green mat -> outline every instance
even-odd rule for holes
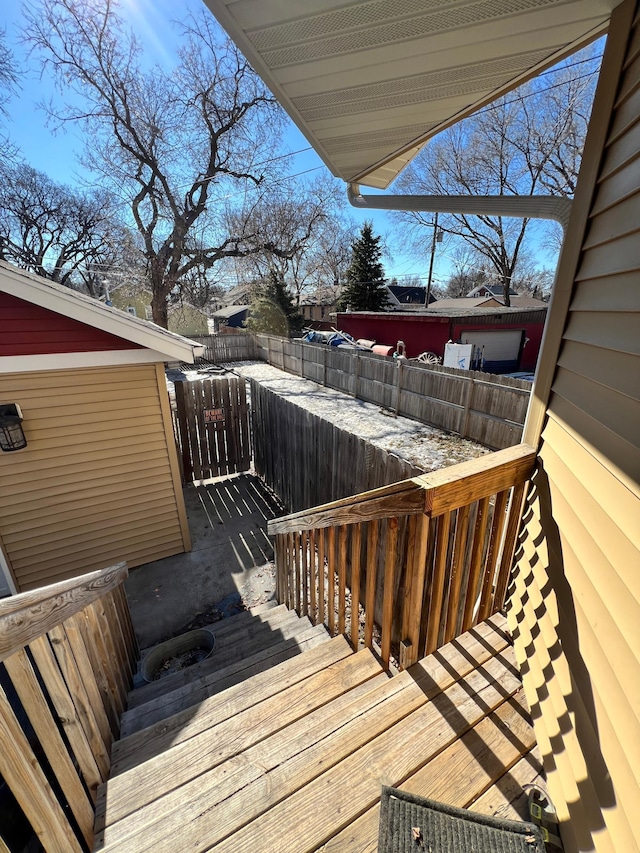
[[[415,796],[390,787],[382,787],[378,853],[465,853],[546,853],[539,827],[532,823],[511,821],[479,814]]]

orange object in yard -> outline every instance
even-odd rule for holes
[[[386,356],[392,356],[395,349],[393,346],[379,344],[374,346],[373,346],[372,350],[374,354]]]

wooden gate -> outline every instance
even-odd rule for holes
[[[181,460],[184,481],[199,480],[248,470],[251,463],[250,431],[245,381],[237,377],[222,377],[195,381],[175,382],[176,411],[178,452]]]

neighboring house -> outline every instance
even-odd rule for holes
[[[316,321],[310,324],[317,329],[323,328],[330,329],[332,324],[331,315],[335,314],[340,291],[334,288],[327,288],[302,297],[299,307],[299,311],[307,321]]]
[[[483,296],[472,298],[468,297],[448,298],[438,300],[430,305],[430,310],[440,311],[444,310],[459,309],[465,310],[471,307],[485,308],[504,307],[504,298],[500,295],[495,296]],[[537,298],[525,295],[510,296],[510,305],[507,310],[519,308],[534,309],[546,309],[549,304]]]
[[[471,308],[490,308],[501,307],[503,304],[502,300],[492,296],[480,296],[475,298],[465,297],[439,299],[430,305],[430,311],[446,311],[454,309],[458,309],[467,310]]]
[[[404,341],[408,358],[414,358],[424,352],[432,352],[442,358],[447,341],[476,344],[485,371],[499,373],[534,370],[537,362],[547,310],[546,304],[542,309],[532,310],[499,307],[475,307],[472,300],[443,300],[457,303],[455,307],[440,309],[440,301],[430,306],[429,312],[413,313],[375,313],[363,312],[339,313],[336,320],[337,328],[350,334],[356,339],[370,339],[393,346],[400,340]],[[465,311],[464,305],[472,303]]]
[[[213,326],[213,332],[218,333],[222,327],[239,329],[244,327],[244,324],[249,315],[250,305],[231,305],[217,310],[212,314]]]
[[[404,286],[391,284],[387,286],[389,307],[388,310],[419,310],[425,306],[426,292],[426,288],[418,286]],[[436,297],[430,292],[429,304],[435,303]]]
[[[136,285],[124,283],[110,288],[109,295],[110,301],[113,306],[135,317],[138,317],[153,322],[151,306],[152,294],[149,289]],[[208,335],[208,317],[206,312],[186,301],[175,304],[169,305],[168,312],[168,327],[170,331],[183,335]]]
[[[220,296],[224,306],[239,305],[247,305],[251,302],[256,285],[255,281],[250,283],[242,283],[227,291],[222,292]]]
[[[501,285],[487,285],[483,284],[473,289],[466,294],[466,298],[489,297],[493,296],[499,298],[504,302],[504,287]],[[509,287],[509,296],[517,296],[516,291]]]
[[[0,574],[21,592],[124,560],[132,567],[191,549],[163,367],[166,360],[192,362],[204,349],[198,344],[52,282],[0,262],[0,402],[17,404],[21,408],[27,445],[23,450],[0,453]]]

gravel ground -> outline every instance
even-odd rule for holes
[[[340,427],[353,433],[427,471],[431,471],[486,454],[491,451],[480,444],[403,417],[397,417],[392,413],[374,404],[363,402],[341,392],[289,374],[263,362],[242,362],[226,366],[241,376],[258,380],[261,384],[300,406]]]

